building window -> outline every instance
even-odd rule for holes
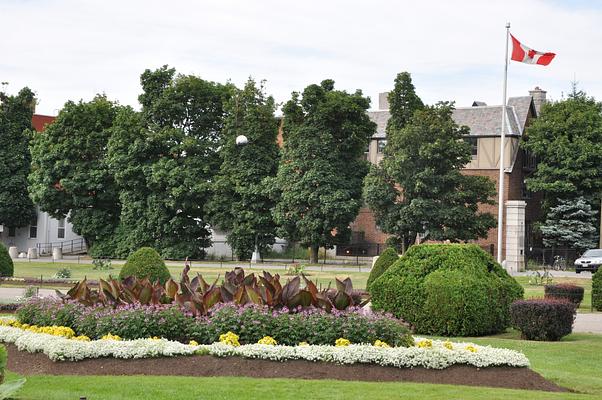
[[[65,237],[65,219],[63,218],[59,220],[58,219],[58,224],[57,237],[60,239],[64,239]]]
[[[30,223],[29,234],[29,238],[33,239],[37,238],[37,214],[36,217],[35,215]]]
[[[8,237],[15,237],[16,235],[16,228],[14,227],[9,227],[8,230]]]
[[[387,140],[385,139],[378,139],[377,142],[377,153],[379,153],[380,154],[384,152],[385,147],[387,143]]]
[[[476,159],[478,154],[478,138],[474,137],[465,137],[464,139],[466,143],[468,143],[471,147],[471,151],[472,159]]]

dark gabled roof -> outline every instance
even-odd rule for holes
[[[478,136],[493,135],[501,135],[501,128],[502,106],[478,106],[476,107],[460,107],[454,110],[452,114],[454,121],[460,126],[468,126],[470,129],[470,135]],[[521,135],[523,129],[519,129],[519,123],[512,107],[507,107],[507,118],[505,126],[505,134]]]
[[[468,126],[470,129],[470,135],[481,136],[501,135],[501,128],[502,106],[488,106],[484,103],[475,101],[472,107],[459,107],[453,110],[452,116],[455,122],[460,126]],[[531,96],[523,96],[521,97],[512,97],[508,99],[507,112],[507,118],[505,126],[505,134],[510,135],[522,135],[529,113],[535,114],[533,101]],[[382,138],[386,138],[386,126],[390,115],[388,110],[376,110],[368,112],[370,119],[377,124],[377,131],[373,138],[377,139]]]
[[[530,111],[532,115],[536,115],[535,107],[532,96],[522,96],[520,97],[512,97],[508,99],[508,106],[513,107],[517,115],[519,125],[524,128]]]

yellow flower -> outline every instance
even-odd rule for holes
[[[257,344],[270,345],[276,345],[277,343],[275,339],[269,336],[265,336],[257,342],[259,343]]]
[[[109,333],[101,337],[101,340],[111,340],[120,341],[121,339],[122,338],[117,335],[112,335],[109,331]]]
[[[451,343],[448,339],[447,341],[443,342],[442,346],[449,350],[453,350],[453,346],[452,341]]]
[[[301,342],[297,345],[300,346],[308,346],[310,345],[306,342],[304,341],[302,342]]]
[[[422,348],[432,348],[432,340],[428,339],[423,339],[419,341],[418,341],[416,345],[417,347]]]
[[[155,340],[153,341],[161,340],[161,338],[157,336],[152,336],[154,337],[149,338],[149,340]]]
[[[239,340],[239,336],[230,331],[225,334],[220,335],[219,340],[221,343],[232,346],[240,346]]]
[[[386,348],[390,348],[391,346],[385,342],[380,340],[376,340],[374,343],[374,346],[377,347]]]
[[[190,340],[189,345],[192,346],[199,346],[198,342],[197,342],[194,340]]]
[[[473,352],[471,353],[476,353],[477,351],[477,350],[474,346],[470,345],[468,345],[464,348],[468,351]]]
[[[335,346],[340,347],[348,346],[352,343],[347,339],[343,338],[340,338],[335,341]]]
[[[79,335],[81,336],[76,336],[72,338],[73,340],[82,341],[90,341],[90,339],[89,337],[84,335]]]

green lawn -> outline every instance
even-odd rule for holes
[[[271,398],[284,399],[314,398],[319,399],[530,399],[602,399],[602,376],[600,362],[602,351],[602,335],[574,334],[557,343],[519,341],[516,333],[512,332],[506,334],[492,337],[466,339],[482,344],[516,349],[524,352],[532,362],[532,368],[547,378],[579,393],[550,393],[544,392],[414,383],[380,383],[282,379],[162,377],[105,377],[91,376],[79,377],[31,376],[18,396],[19,400],[32,399],[57,400],[78,399],[84,395],[89,400],[113,400],[154,399],[158,400],[239,399]]]
[[[122,266],[118,264],[114,264],[112,269],[108,271],[102,271],[94,270],[92,264],[85,264],[41,262],[14,262],[14,277],[22,277],[49,279],[53,277],[60,268],[69,268],[72,272],[72,279],[79,280],[85,277],[89,279],[107,278],[110,275],[117,276]],[[351,277],[355,289],[365,289],[367,279],[369,274],[357,272],[350,268],[349,271],[331,272],[309,271],[306,274],[309,278],[325,286],[335,286],[334,277],[342,278]],[[215,279],[219,276],[223,276],[225,272],[231,270],[238,265],[247,268],[249,264],[224,264],[224,268],[219,268],[197,267],[193,262],[190,275],[192,276],[198,272],[209,282]],[[285,275],[286,270],[282,268],[275,269],[263,268],[260,266],[254,266],[251,271],[254,272],[260,272],[264,269],[272,273],[278,273],[285,279],[289,276]],[[182,266],[167,266],[174,280],[178,280],[183,268],[183,263]]]

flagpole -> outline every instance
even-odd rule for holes
[[[503,259],[502,253],[503,235],[504,219],[503,221],[504,201],[504,185],[505,171],[504,164],[505,136],[506,114],[507,90],[508,58],[509,33],[510,23],[506,22],[506,40],[505,57],[504,70],[503,91],[502,114],[501,128],[500,147],[499,176],[498,197],[498,218],[497,241],[497,259],[498,263],[502,263]]]

